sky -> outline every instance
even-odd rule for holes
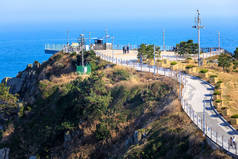
[[[11,24],[36,23],[48,23],[66,21],[64,22],[87,21],[87,22],[120,21],[124,20],[131,21],[145,20],[174,19],[185,19],[194,17],[197,9],[200,9],[202,16],[212,19],[218,19],[220,18],[225,19],[229,18],[230,19],[238,18],[238,0],[145,0],[75,0],[37,0],[39,1],[31,0],[0,0],[0,24],[4,25]]]
[[[11,39],[36,39],[36,36],[41,39],[45,39],[49,37],[64,37],[67,30],[71,32],[71,37],[78,37],[79,33],[86,33],[94,31],[95,34],[104,33],[106,28],[114,34],[118,33],[118,31],[125,31],[125,35],[127,35],[131,32],[136,35],[141,32],[145,33],[155,31],[161,32],[162,29],[166,29],[172,34],[171,32],[185,34],[188,29],[191,35],[191,26],[194,25],[194,19],[196,15],[196,10],[199,9],[201,14],[202,22],[207,33],[215,34],[219,31],[228,33],[232,30],[235,31],[238,26],[238,0],[36,0],[0,0],[0,40],[8,38]],[[185,31],[182,33],[181,30]]]

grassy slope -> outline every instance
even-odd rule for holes
[[[176,83],[170,79],[146,73],[139,73],[129,69],[118,67],[110,67],[105,69],[106,63],[95,58],[87,59],[100,67],[94,67],[95,73],[91,77],[78,78],[73,80],[62,82],[59,75],[57,77],[60,82],[57,84],[50,78],[44,79],[43,84],[40,84],[41,93],[38,100],[32,105],[25,106],[23,114],[18,120],[14,122],[14,132],[5,140],[1,142],[2,146],[6,146],[11,149],[10,154],[10,158],[26,158],[32,155],[36,155],[42,158],[91,158],[95,159],[100,158],[187,158],[191,157],[216,158],[230,158],[218,151],[212,151],[207,145],[201,134],[181,110],[180,106],[176,100],[177,94]],[[137,145],[125,146],[126,141],[137,131],[146,131],[147,137],[139,142]],[[45,72],[50,77],[54,77],[54,71],[49,69],[51,73]],[[66,135],[70,138],[67,142],[63,141]],[[57,63],[57,59],[51,65]],[[60,59],[65,58],[63,55]],[[42,66],[44,70],[48,70]]]

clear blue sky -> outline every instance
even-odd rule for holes
[[[234,19],[238,19],[238,0],[1,0],[0,5],[0,24],[5,25],[15,23],[29,23],[36,22],[43,23],[51,21],[51,22],[70,21],[103,21],[102,20],[116,21],[124,19],[126,20],[151,19],[176,19],[193,18],[196,12],[196,9],[200,9],[201,13],[204,18],[220,18],[224,19],[229,18]]]

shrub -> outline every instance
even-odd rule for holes
[[[162,62],[162,60],[158,59],[157,62]]]
[[[218,99],[214,101],[217,103],[221,103],[223,101],[219,99]]]
[[[110,131],[108,130],[106,125],[103,123],[99,123],[101,124],[97,124],[96,127],[95,136],[98,141],[107,139],[111,137]]]
[[[214,95],[221,95],[221,92],[220,91],[216,91],[215,90]]]
[[[178,63],[174,61],[169,64],[173,66],[177,64]]]
[[[186,60],[193,60],[191,59],[193,58],[190,57],[186,58]]]
[[[226,110],[228,108],[226,107],[222,107],[221,110]]]
[[[187,64],[186,69],[190,69],[194,67],[194,65],[188,65]]]
[[[69,122],[65,122],[61,123],[61,126],[63,130],[73,130],[74,128],[73,124]]]
[[[231,118],[238,118],[238,114],[234,114],[236,115],[232,115]]]
[[[216,78],[218,76],[216,75],[211,75],[210,78]]]
[[[200,73],[207,73],[209,71],[206,69],[202,69],[201,68]]]
[[[56,61],[60,60],[63,56],[63,54],[61,53],[57,55],[54,57],[55,62]]]
[[[220,84],[216,84],[215,87],[215,89],[219,89],[220,88]]]
[[[126,70],[120,69],[118,69],[114,71],[111,78],[112,78],[112,80],[116,82],[124,80],[128,80],[130,76],[130,75]]]
[[[220,80],[216,83],[219,84],[224,83]]]

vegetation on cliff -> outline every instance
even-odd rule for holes
[[[83,159],[90,158],[96,159],[107,158],[184,158],[194,157],[197,158],[206,157],[214,158],[218,157],[223,158],[230,158],[220,152],[212,150],[208,147],[204,138],[183,112],[177,100],[177,86],[176,82],[169,78],[158,76],[148,73],[137,72],[131,69],[112,65],[101,60],[95,56],[94,52],[89,52],[90,56],[85,55],[86,62],[90,63],[93,67],[93,73],[89,76],[79,76],[75,74],[71,74],[73,69],[64,75],[60,74],[61,69],[54,71],[59,65],[64,71],[69,70],[64,68],[71,68],[75,63],[68,65],[69,61],[74,62],[80,61],[80,57],[75,55],[69,55],[60,53],[55,55],[39,67],[37,75],[38,79],[35,87],[39,90],[33,103],[25,102],[21,115],[14,121],[14,129],[5,139],[1,141],[1,147],[6,147],[10,148],[10,158],[28,158],[32,155],[45,159],[50,158],[58,159],[67,158],[79,158]]]

